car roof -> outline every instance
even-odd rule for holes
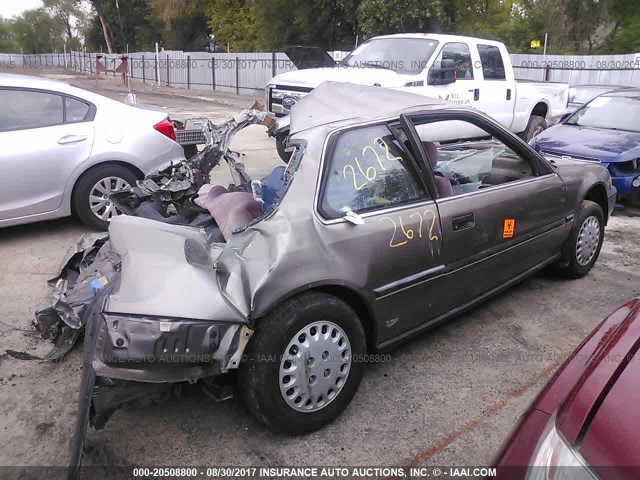
[[[66,89],[71,86],[69,84],[56,80],[48,78],[25,75],[12,74],[8,73],[0,73],[0,86],[20,87],[29,88],[36,88],[58,90],[62,88]]]
[[[372,39],[391,38],[405,38],[426,39],[437,40],[443,42],[463,42],[480,43],[486,45],[493,45],[497,46],[502,45],[502,42],[495,41],[473,37],[446,34],[426,33],[401,33],[402,34],[379,35],[381,36],[372,37]]]
[[[636,97],[640,95],[640,88],[629,89],[619,90],[608,92],[601,95],[601,97],[626,97],[630,98],[632,97]]]
[[[343,125],[355,124],[363,121],[387,118],[426,109],[441,108],[460,108],[460,106],[443,100],[394,89],[370,86],[341,82],[323,82],[292,107],[290,120],[291,124],[290,130],[291,134],[324,125],[339,123]]]

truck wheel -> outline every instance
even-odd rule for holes
[[[600,206],[595,202],[584,200],[576,213],[574,226],[565,246],[564,254],[566,265],[561,270],[564,275],[570,278],[576,279],[584,276],[591,270],[599,255],[604,238],[604,215]]]
[[[359,386],[363,373],[362,355],[366,353],[365,333],[355,312],[342,300],[324,293],[311,293],[299,296],[282,304],[266,317],[258,321],[256,331],[249,343],[239,370],[239,391],[248,409],[261,421],[276,430],[289,434],[300,434],[316,430],[331,422],[348,406]]]
[[[532,115],[529,120],[528,124],[525,130],[518,135],[525,141],[529,142],[532,138],[540,133],[548,127],[547,123],[543,116]]]
[[[283,161],[284,163],[288,164],[290,160],[292,152],[286,152],[285,149],[285,144],[284,140],[280,139],[281,138],[276,137],[276,147],[278,154]]]
[[[111,218],[122,213],[109,199],[109,194],[117,191],[129,189],[136,183],[137,177],[132,171],[121,165],[100,165],[86,172],[77,182],[72,200],[73,211],[86,226],[98,230],[107,230]]]

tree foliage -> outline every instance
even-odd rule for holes
[[[250,51],[256,49],[256,25],[253,7],[253,2],[250,0],[212,0],[205,6],[205,13],[208,19],[208,25],[215,36],[215,40],[220,49],[224,49],[228,48],[234,51]]]
[[[13,20],[12,28],[15,41],[25,53],[40,53],[59,52],[64,49],[64,45],[65,25],[57,19],[53,17],[43,8],[28,10],[18,17]]]

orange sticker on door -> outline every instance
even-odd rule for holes
[[[515,226],[516,222],[515,219],[504,219],[503,226],[503,230],[502,237],[506,239],[507,238],[511,238],[514,236]]]

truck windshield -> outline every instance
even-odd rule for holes
[[[416,74],[421,72],[426,66],[438,43],[436,40],[415,38],[376,38],[364,43],[342,60],[341,65],[350,67],[367,68],[380,68],[392,70],[398,73],[407,74]]]
[[[640,96],[599,96],[573,114],[565,123],[571,125],[614,130],[640,131],[637,120],[640,116]]]

